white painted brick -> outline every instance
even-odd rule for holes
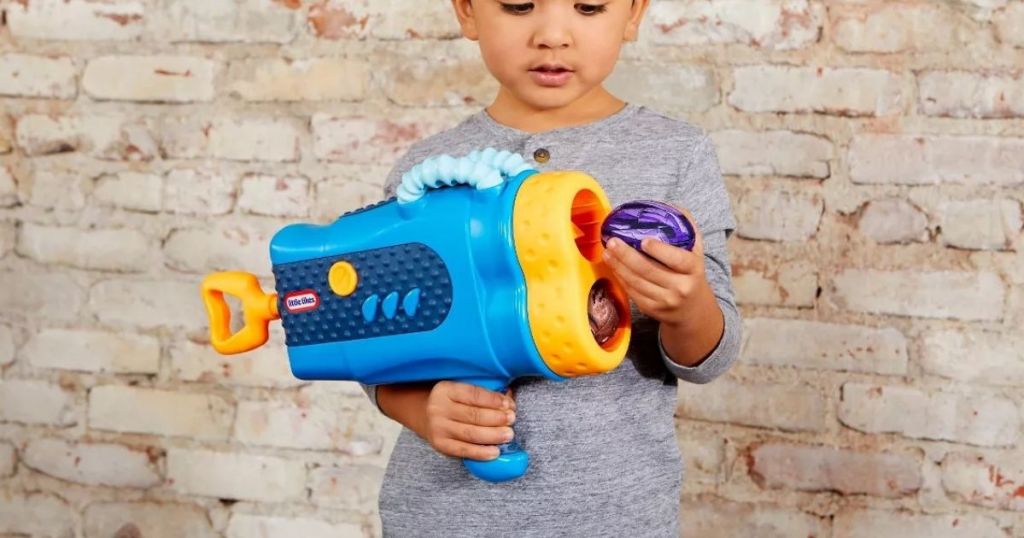
[[[893,328],[876,329],[867,327],[807,321],[760,318],[751,318],[744,321],[744,338],[741,354],[743,363],[773,366],[783,366],[893,375],[906,374],[908,355],[906,339],[900,332]],[[800,346],[794,346],[792,342],[800,342]]]
[[[665,0],[651,3],[648,16],[653,44],[682,45],[739,44],[774,50],[794,49],[809,46],[817,41],[825,15],[823,6],[818,2],[806,0],[787,1],[779,0],[770,0],[754,3],[731,1],[672,1]]]
[[[265,102],[318,101],[361,101],[367,96],[371,72],[370,64],[362,60],[324,57],[291,60],[280,58],[274,58],[243,60],[230,65],[228,76],[228,89],[231,95],[249,101]]]
[[[404,121],[358,117],[335,117],[320,113],[312,117],[314,153],[317,158],[323,160],[360,164],[390,165],[414,143],[440,130],[443,126],[414,121]]]
[[[724,465],[726,461],[726,446],[727,440],[718,436],[710,437],[706,435],[694,436],[685,432],[677,432],[677,440],[685,465],[685,481],[700,484],[713,484],[719,482],[722,478]]]
[[[746,238],[773,241],[805,241],[816,235],[824,209],[824,201],[821,195],[815,192],[772,189],[745,193],[738,198],[736,215],[739,225],[737,231],[738,235]]]
[[[90,180],[77,174],[62,170],[49,170],[42,166],[37,166],[33,172],[33,177],[29,179],[28,205],[49,209],[54,209],[59,212],[76,213],[85,208]]]
[[[880,243],[905,243],[914,241],[920,242],[929,240],[927,216],[916,207],[903,199],[895,198],[887,198],[870,201],[865,208],[858,222],[858,228],[861,233]]]
[[[995,16],[993,22],[995,28],[995,32],[1000,42],[1019,48],[1024,48],[1024,5],[1018,2],[1008,5]]]
[[[0,282],[5,283],[0,288],[0,304],[4,305],[4,311],[27,317],[35,317],[49,321],[77,321],[80,309],[84,301],[84,292],[69,276],[59,273],[14,271],[12,272],[0,272]]]
[[[168,210],[176,213],[194,215],[221,215],[231,211],[236,200],[238,179],[234,174],[203,169],[177,169],[169,172],[164,182],[164,205]]]
[[[11,476],[15,473],[17,461],[17,453],[15,447],[9,443],[5,442],[0,442],[0,477],[7,477]]]
[[[851,116],[880,116],[899,112],[902,99],[898,75],[888,71],[864,68],[820,68],[760,65],[736,68],[734,72],[735,88],[728,98],[730,104],[746,112],[810,112]]]
[[[14,361],[15,353],[15,345],[13,333],[9,326],[0,325],[0,366],[6,365]]]
[[[967,320],[1002,320],[1006,292],[1004,284],[997,274],[983,271],[975,272],[931,271],[885,271],[862,269],[848,269],[839,274],[834,280],[835,298],[839,306],[858,312],[929,318],[945,318]]]
[[[309,180],[305,177],[253,175],[242,178],[241,190],[238,202],[239,209],[245,212],[254,214],[283,217],[307,217],[310,211],[311,201]]]
[[[102,56],[89,61],[83,74],[82,81],[83,90],[93,99],[150,102],[200,102],[211,101],[215,95],[214,80],[219,67],[215,62],[204,58],[185,56]]]
[[[323,222],[331,222],[342,214],[348,211],[357,209],[378,201],[383,198],[383,189],[381,185],[372,184],[353,181],[341,181],[330,180],[315,184],[313,216]]]
[[[167,456],[167,476],[174,489],[183,494],[274,503],[304,500],[306,494],[305,489],[307,471],[304,462],[289,459],[233,453],[171,448]]]
[[[723,173],[729,175],[767,175],[801,177],[826,178],[830,176],[830,161],[833,157],[833,146],[829,140],[816,135],[783,131],[752,132],[737,130],[725,130],[712,133],[711,137],[717,149]]]
[[[57,58],[15,53],[0,54],[0,96],[53,98],[60,99],[71,99],[77,95],[77,70],[72,60],[64,57]]]
[[[13,251],[16,241],[16,223],[12,222],[0,222],[0,259],[4,258],[9,253]]]
[[[248,119],[223,119],[214,121],[210,128],[209,137],[209,154],[220,159],[246,161],[295,162],[299,158],[298,138],[298,130],[292,122],[284,119],[256,118]]]
[[[750,474],[760,486],[773,489],[782,488],[803,491],[836,491],[843,494],[866,494],[882,497],[898,497],[914,493],[920,489],[922,483],[921,464],[916,458],[904,453],[873,453],[828,447],[778,443],[770,443],[756,447],[750,454],[749,459],[751,463]]]
[[[123,445],[100,443],[74,443],[59,439],[46,438],[30,440],[24,450],[22,458],[25,465],[42,473],[64,480],[81,484],[134,488],[147,488],[160,484],[162,480],[156,465],[151,459],[151,455],[144,450],[132,449]]]
[[[13,119],[5,115],[0,115],[0,155],[9,154],[13,149]]]
[[[128,228],[82,230],[70,227],[53,227],[24,223],[20,230],[17,249],[19,254],[42,263],[62,265],[86,269],[125,272],[142,272],[152,265],[155,253],[152,247],[153,241],[137,230]]]
[[[176,229],[172,230],[164,246],[164,250],[169,266],[177,270],[198,273],[205,273],[213,271],[243,269],[261,275],[270,275],[269,242],[275,232],[281,228],[280,223],[234,222],[223,222],[211,226]]]
[[[1009,248],[1019,236],[1024,223],[1021,212],[1021,204],[1015,200],[1007,199],[975,199],[970,200],[942,202],[939,207],[941,231],[940,237],[943,244],[961,248],[983,250],[1000,250]]]
[[[848,157],[852,182],[868,184],[897,184],[920,185],[949,183],[1012,185],[1024,183],[1024,138],[970,136],[892,135],[858,135],[853,138]]]
[[[977,73],[940,71],[942,72],[928,72],[918,77],[920,110],[926,115],[961,118],[1017,118],[1024,117],[1024,75],[1019,74],[1015,77],[994,75],[986,76]]]
[[[165,502],[93,502],[87,506],[84,512],[84,522],[85,538],[122,538],[118,531],[124,532],[124,537],[137,536],[148,538],[216,538],[220,536],[212,527],[209,517],[204,509],[197,505]],[[136,535],[121,530],[133,527],[139,531]]]
[[[78,418],[78,414],[74,406],[73,394],[65,391],[59,386],[45,381],[22,379],[7,379],[0,382],[0,420],[28,424],[42,424],[62,427],[76,425]]]
[[[16,138],[18,146],[28,155],[33,156],[79,151],[97,153],[114,142],[118,138],[123,122],[121,118],[110,116],[64,116],[54,117],[43,115],[27,115],[20,118],[16,125]]]
[[[159,148],[149,129],[145,125],[119,117],[99,115],[66,116],[54,117],[39,115],[26,115],[18,121],[16,135],[19,146],[29,155],[44,155],[71,152],[82,152],[100,159],[122,161],[149,161],[159,156]]]
[[[856,383],[844,383],[838,416],[846,426],[868,433],[896,433],[913,438],[949,441],[986,446],[1005,446],[1014,444],[1019,436],[1021,417],[1016,404],[1011,400],[994,396],[979,395],[973,396],[942,392],[932,393],[909,387],[872,385]]]
[[[717,80],[713,71],[705,68],[691,67],[674,64],[670,65],[647,62],[637,62],[626,60],[620,60],[612,73],[606,80],[605,85],[608,90],[628,102],[638,103],[669,114],[676,113],[706,111],[719,103],[720,97]],[[671,88],[672,92],[653,92],[645,90],[651,88]]]
[[[351,510],[367,513],[371,513],[377,510],[379,484],[383,481],[384,469],[376,466],[354,464],[337,467],[320,467],[311,472],[311,501],[318,505]]]
[[[204,118],[194,117],[174,117],[165,116],[157,118],[149,118],[148,123],[151,129],[158,137],[161,154],[168,159],[194,159],[208,156],[208,139],[209,121]]]
[[[162,279],[160,280],[103,280],[93,286],[89,294],[89,311],[102,323],[117,326],[125,326],[149,329],[163,327],[174,327],[198,330],[206,328],[205,311],[200,295],[198,282],[185,282]]]
[[[11,533],[15,535],[68,538],[75,536],[76,518],[75,511],[57,496],[41,493],[30,493],[0,492],[0,533]]]
[[[109,385],[93,387],[89,394],[89,424],[91,428],[124,432],[147,433],[166,436],[177,436],[199,439],[219,440],[227,438],[231,425],[233,409],[231,403],[215,395]]]
[[[77,0],[33,0],[24,4],[14,3],[8,7],[7,18],[11,34],[19,39],[66,40],[131,40],[139,38],[145,30],[145,7],[137,2],[106,3]]]
[[[114,207],[128,210],[153,213],[160,211],[162,207],[163,185],[163,179],[160,175],[148,173],[122,172],[117,174],[100,176],[97,181],[92,194],[95,201],[102,206]]]
[[[973,37],[969,32],[969,24],[960,24],[962,20],[951,7],[943,4],[914,4],[890,3],[880,5],[869,13],[839,16],[834,22],[834,38],[837,45],[848,51],[886,53],[921,50],[947,50],[961,45]]]
[[[742,304],[774,305],[792,307],[813,307],[816,297],[818,275],[814,265],[801,261],[790,261],[778,264],[766,264],[756,259],[735,260],[732,265],[732,279],[737,301]]]
[[[837,514],[833,523],[833,538],[894,538],[917,537],[969,538],[1006,538],[1006,535],[996,520],[982,515],[960,514],[928,515],[865,509],[848,509]]]
[[[992,332],[974,331],[962,332],[950,330],[925,333],[922,339],[920,362],[925,372],[969,383],[977,383],[1006,386],[1024,386],[1024,339],[1018,334],[1003,334]]]
[[[1016,454],[1007,453],[987,456],[969,453],[948,453],[942,461],[942,483],[945,490],[958,500],[975,505],[1005,510],[1024,511],[1024,498],[1020,485],[1024,483],[1024,461]]]
[[[171,41],[193,41],[218,43],[235,42],[258,43],[290,43],[296,35],[302,10],[288,9],[287,3],[270,0],[163,0],[162,5],[166,11],[165,24],[160,31]]]
[[[473,105],[483,106],[489,103],[497,92],[499,86],[496,80],[488,72],[478,54],[474,57],[466,58],[453,55],[448,57],[440,54],[432,54],[428,56],[394,58],[395,65],[386,71],[382,83],[382,90],[389,100],[399,105],[408,107],[419,106],[427,107]]]
[[[713,422],[720,422],[787,431],[801,431],[820,432],[826,429],[827,404],[823,396],[815,389],[804,386],[792,386],[773,384],[742,384],[726,379],[705,385],[681,384],[679,388],[678,413],[688,418]]]
[[[238,513],[232,516],[226,532],[227,538],[271,537],[300,536],[304,538],[363,538],[367,535],[358,523],[332,523],[322,520],[310,518],[292,518],[243,514]]]
[[[185,381],[221,384],[235,386],[286,388],[296,387],[307,383],[294,377],[291,372],[283,338],[271,333],[271,342],[255,350],[231,356],[225,356],[218,353],[209,345],[192,343],[187,341],[174,343],[170,350],[170,360],[173,373],[176,378]]]
[[[91,372],[134,373],[155,374],[159,372],[160,344],[158,340],[150,336],[134,334],[121,334],[101,331],[66,329],[45,329],[32,336],[22,349],[19,356],[37,368],[53,368]]]
[[[0,165],[0,207],[9,207],[15,205],[18,200],[17,184],[10,170],[6,166]]]
[[[820,519],[811,514],[794,509],[765,504],[752,504],[733,502],[710,497],[692,500],[686,499],[681,503],[682,536],[689,538],[737,538],[741,537],[760,538],[788,538],[797,536],[811,538],[828,536],[827,525]]]
[[[321,405],[301,406],[285,402],[243,401],[239,403],[235,422],[234,437],[243,444],[251,445],[320,450],[336,450],[356,456],[379,454],[385,445],[380,413],[364,397],[352,401],[347,409],[339,409]]]

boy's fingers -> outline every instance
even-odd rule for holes
[[[698,267],[698,254],[684,249],[673,246],[656,239],[647,239],[643,241],[643,247],[645,251],[654,258],[677,272],[685,274],[693,274]]]
[[[641,277],[629,267],[613,257],[608,262],[609,266],[613,269],[627,293],[633,300],[644,299],[651,301],[655,300],[660,294],[664,293],[663,289],[657,285],[648,281]]]
[[[643,275],[642,279],[664,288],[670,287],[674,276],[671,272],[650,259],[641,252],[634,249],[620,240],[614,239],[609,242],[609,248],[605,250],[609,255],[609,262],[617,260],[621,266],[627,267],[633,275],[638,276]]]
[[[448,417],[455,421],[461,423],[479,426],[507,426],[511,424],[510,419],[515,420],[514,412],[510,410],[500,410],[478,407],[455,403]]]
[[[497,458],[501,451],[495,446],[484,446],[458,441],[451,438],[440,443],[436,448],[440,452],[453,457],[483,461],[489,461]]]
[[[510,400],[503,395],[496,392],[487,390],[477,386],[465,383],[455,383],[450,395],[450,400],[463,404],[476,407],[482,407],[494,409],[506,409],[510,407]]]
[[[452,439],[463,442],[481,445],[496,445],[510,441],[513,435],[513,431],[511,427],[506,426],[498,427],[492,427],[478,426],[451,421],[448,421],[445,425],[445,429]]]

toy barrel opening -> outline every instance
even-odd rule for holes
[[[527,285],[527,299],[530,328],[539,352],[547,365],[557,374],[568,377],[606,372],[618,366],[628,345],[631,323],[627,297],[604,260],[600,232],[603,221],[612,208],[596,180],[580,172],[565,171],[535,174],[524,183],[517,194],[513,226],[517,252]],[[595,327],[592,304],[597,294],[603,327]]]

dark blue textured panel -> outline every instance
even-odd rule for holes
[[[449,273],[443,261],[435,251],[421,243],[409,243],[401,245],[273,266],[279,306],[288,346],[296,346],[354,340],[366,338],[432,330],[440,325],[448,315],[452,301],[452,286]],[[419,306],[412,317],[400,310],[390,320],[378,311],[374,321],[369,322],[364,319],[362,308],[365,301],[374,294],[383,297],[393,292],[403,296],[417,287],[420,291]],[[350,296],[342,297],[334,294],[328,283],[328,272],[337,261],[346,261],[354,267],[358,275],[358,286]],[[297,313],[288,312],[283,299],[291,292],[312,289],[320,296],[320,304],[316,309]]]

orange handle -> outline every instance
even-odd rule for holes
[[[211,342],[215,350],[222,354],[237,354],[257,348],[268,341],[268,322],[280,318],[277,307],[277,295],[264,293],[256,276],[250,273],[235,271],[211,273],[202,281],[201,292],[210,322]],[[225,293],[241,298],[244,321],[244,327],[232,336],[230,327],[231,315],[230,309],[224,298]]]

